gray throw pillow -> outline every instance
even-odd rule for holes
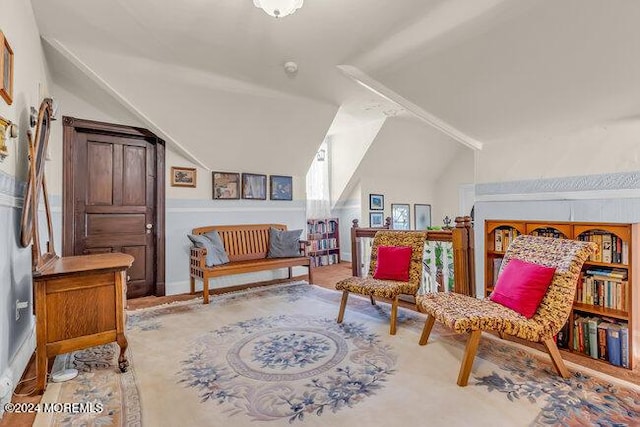
[[[301,257],[300,250],[300,236],[303,229],[287,231],[282,231],[272,227],[269,233],[269,248],[267,258]]]
[[[215,232],[210,232],[204,235],[186,235],[196,247],[200,247],[205,248],[207,252],[205,262],[208,267],[228,263],[229,261],[228,257],[225,251],[218,233],[214,231]],[[217,246],[207,234],[215,233],[215,234],[219,243]]]
[[[213,262],[213,265],[219,265],[229,263],[229,259],[228,255],[225,250],[223,242],[219,234],[216,230],[203,234],[213,243],[213,250],[215,254]]]

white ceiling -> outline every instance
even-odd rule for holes
[[[243,160],[243,150],[233,152],[228,141],[259,145],[255,155],[266,155],[268,146],[283,150],[300,149],[310,159],[329,129],[339,106],[350,112],[350,117],[337,119],[335,126],[348,126],[348,120],[372,120],[394,106],[341,74],[337,65],[354,65],[391,90],[484,144],[505,140],[533,128],[555,129],[639,115],[640,105],[640,0],[308,0],[295,14],[276,20],[253,6],[252,0],[31,0],[42,36],[65,47],[142,112],[168,131],[178,143],[214,169],[218,162],[234,166]],[[289,160],[273,163],[272,168],[294,168],[290,173],[304,175],[308,162],[292,165]],[[286,75],[282,67],[286,61],[297,61],[300,71],[293,77]],[[206,129],[193,124],[194,110],[205,119]]]

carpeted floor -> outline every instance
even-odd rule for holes
[[[130,371],[124,374],[117,373],[115,346],[109,345],[75,353],[67,362],[83,371],[75,380],[49,385],[42,402],[90,402],[89,409],[104,408],[96,413],[38,415],[35,426],[68,425],[217,426],[298,425],[302,426],[477,425],[633,425],[640,417],[640,387],[569,365],[575,375],[567,381],[556,376],[545,354],[484,335],[468,387],[462,389],[455,384],[465,339],[437,326],[427,346],[417,344],[425,316],[401,308],[397,336],[388,335],[389,306],[383,303],[373,306],[365,299],[351,296],[343,325],[334,323],[341,294],[302,283],[273,286],[214,296],[210,305],[202,305],[198,299],[129,312],[128,328]]]

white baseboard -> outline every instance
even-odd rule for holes
[[[36,348],[35,329],[35,324],[33,324],[26,338],[23,342],[8,366],[2,374],[0,378],[9,378],[11,382],[11,393],[2,400],[0,407],[0,418],[1,420],[4,410],[4,403],[10,402],[13,392],[16,389],[17,385],[26,369],[30,359]]]

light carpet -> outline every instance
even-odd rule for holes
[[[574,376],[566,380],[557,376],[543,353],[484,334],[467,388],[457,387],[456,380],[466,339],[436,325],[427,347],[417,345],[425,316],[400,308],[398,334],[389,336],[389,305],[380,302],[375,306],[359,296],[350,296],[343,325],[335,322],[341,294],[304,283],[295,283],[214,296],[208,306],[197,300],[128,312],[129,372],[118,374],[116,345],[108,345],[74,353],[68,362],[82,371],[75,380],[48,386],[43,402],[101,402],[105,408],[100,414],[39,414],[35,426],[253,426],[299,425],[304,426],[420,426],[635,425],[640,419],[640,388],[608,377],[572,370]]]

